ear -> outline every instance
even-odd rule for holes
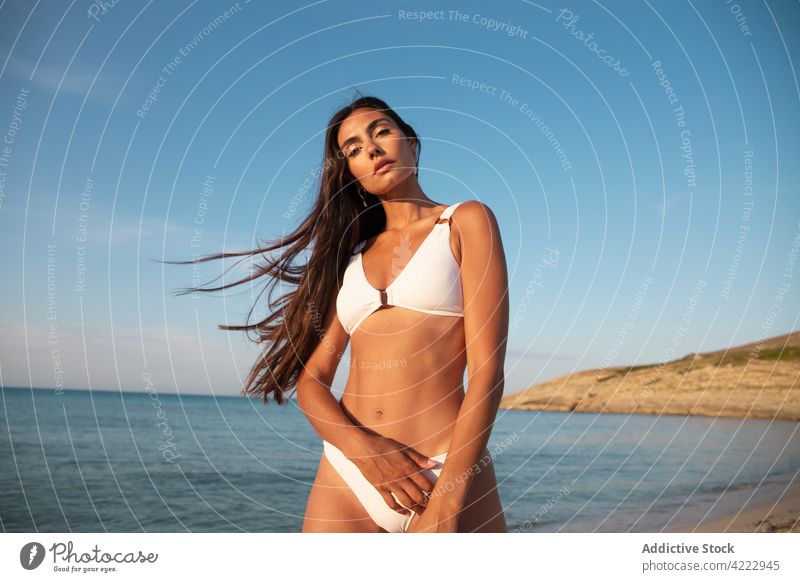
[[[417,148],[417,140],[412,137],[407,137],[408,140],[414,156],[416,160]]]
[[[419,159],[417,153],[417,140],[413,138],[411,138],[413,157],[415,161],[415,162]],[[414,175],[417,176],[419,175],[419,171],[417,167],[414,170]]]

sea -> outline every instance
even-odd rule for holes
[[[3,387],[0,393],[0,528],[8,532],[300,532],[308,498],[322,452],[321,441],[293,399],[284,406],[244,397],[16,388]],[[494,466],[509,533],[568,532],[667,532],[735,513],[740,507],[777,500],[800,475],[800,436],[797,422],[686,416],[571,413],[499,410],[488,447]]]

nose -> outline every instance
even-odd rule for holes
[[[382,149],[380,147],[374,140],[370,140],[367,147],[370,157],[373,158],[377,155],[383,153]]]

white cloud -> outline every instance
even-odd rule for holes
[[[43,89],[61,94],[66,94],[83,99],[90,90],[88,99],[111,104],[117,99],[118,89],[114,89],[112,80],[109,76],[108,69],[104,69],[92,85],[93,80],[98,71],[74,61],[66,75],[63,67],[50,65],[40,61],[35,71],[36,61],[15,55],[11,55],[6,66],[6,73],[19,77]],[[7,55],[2,55],[3,62]],[[66,68],[68,60],[64,65]]]

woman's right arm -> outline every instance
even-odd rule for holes
[[[373,436],[355,425],[345,414],[330,389],[331,384],[309,377],[298,382],[298,404],[301,409],[320,438],[331,443],[342,451],[347,458],[363,457],[369,454],[369,441]]]
[[[336,293],[332,293],[323,323],[319,324],[319,318],[312,318],[315,333],[321,336],[321,340],[305,364],[297,380],[297,403],[320,438],[340,449],[346,457],[356,464],[364,475],[380,492],[389,506],[402,513],[409,513],[392,498],[391,493],[395,494],[406,507],[416,505],[419,510],[427,501],[421,491],[432,491],[433,484],[420,472],[420,468],[427,468],[425,456],[401,443],[361,428],[352,422],[342,409],[330,389],[337,368],[350,339],[340,322],[336,313]]]
[[[330,390],[338,365],[344,354],[349,338],[338,319],[335,306],[336,293],[332,293],[323,323],[319,318],[311,318],[315,333],[322,337],[317,347],[305,364],[297,380],[297,397],[298,405],[308,419],[315,431],[322,439],[331,443],[338,448],[349,458],[364,455],[367,450],[367,442],[371,436],[351,421],[340,407],[336,398]]]

